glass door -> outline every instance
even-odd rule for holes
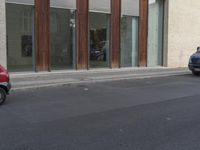
[[[75,18],[76,10],[76,0],[66,0],[60,1],[50,0],[51,7],[50,10],[50,23],[51,51],[50,50],[51,58],[51,66],[52,70],[58,70],[73,69],[75,64],[75,33],[76,23]]]
[[[110,16],[111,10],[110,6],[111,2],[110,0],[90,0],[89,3],[89,7],[90,11],[89,16],[89,38],[90,36],[89,43],[89,48],[90,46],[89,53],[89,64],[90,68],[104,68],[109,67],[110,61]]]
[[[162,0],[157,0],[155,1],[149,2],[149,17],[148,34],[148,66],[162,66],[163,64],[163,23],[164,5],[164,1]]]

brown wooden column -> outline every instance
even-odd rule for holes
[[[121,43],[120,45],[121,41],[121,33],[120,35],[121,27],[121,0],[111,0],[111,68],[119,68],[120,66],[120,55]]]
[[[35,0],[35,25],[36,51],[37,52],[36,57],[36,71],[50,71],[50,36],[49,31],[50,21],[50,14],[49,10],[50,8],[50,4],[49,0]]]
[[[139,66],[143,67],[147,66],[147,50],[148,46],[147,48],[148,40],[148,0],[140,0],[140,9],[139,26]]]
[[[76,1],[77,3],[77,69],[88,69],[89,55],[89,45],[88,41],[89,27],[88,23],[89,11],[89,0],[78,0]]]

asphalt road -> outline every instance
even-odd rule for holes
[[[184,76],[179,76],[149,79],[131,80],[112,82],[67,86],[34,90],[18,91],[12,92],[4,106],[0,106],[0,150],[200,150],[200,77],[195,77],[191,75]]]

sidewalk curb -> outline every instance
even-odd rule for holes
[[[120,75],[109,76],[105,76],[102,78],[97,77],[97,78],[94,77],[82,79],[77,79],[77,81],[74,80],[65,82],[56,82],[54,83],[48,82],[44,84],[38,85],[23,86],[23,85],[19,87],[13,87],[11,90],[11,92],[15,91],[28,90],[40,89],[52,87],[58,87],[70,85],[76,85],[83,84],[96,83],[105,82],[120,81],[124,80],[139,79],[155,78],[164,77],[176,76],[187,75],[191,73],[188,71],[178,71],[174,72],[173,71],[166,73],[167,72],[159,73],[150,73],[146,75],[144,74]]]
[[[139,71],[152,71],[160,70],[164,71],[175,70],[172,72],[179,72],[175,69],[177,68],[158,67],[154,68],[155,67],[147,67],[149,68],[143,67],[145,68],[139,67],[141,68],[128,68],[106,69],[100,69],[82,70],[64,70],[48,72],[37,72],[39,73],[31,72],[15,73],[10,73],[10,77],[13,78],[18,79],[26,77],[45,77],[51,75],[66,75],[66,74],[70,76],[70,75],[74,75],[74,74],[78,75],[85,74],[91,74],[108,73],[112,73],[129,72],[134,72],[132,73]]]

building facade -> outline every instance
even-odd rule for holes
[[[24,71],[44,71],[82,69],[105,68],[142,67],[156,67],[160,66],[171,67],[186,67],[190,56],[200,44],[200,29],[198,26],[199,21],[196,19],[200,14],[200,2],[197,0],[185,0],[184,2],[180,0],[0,0],[0,64],[8,68],[9,71],[17,72]]]

